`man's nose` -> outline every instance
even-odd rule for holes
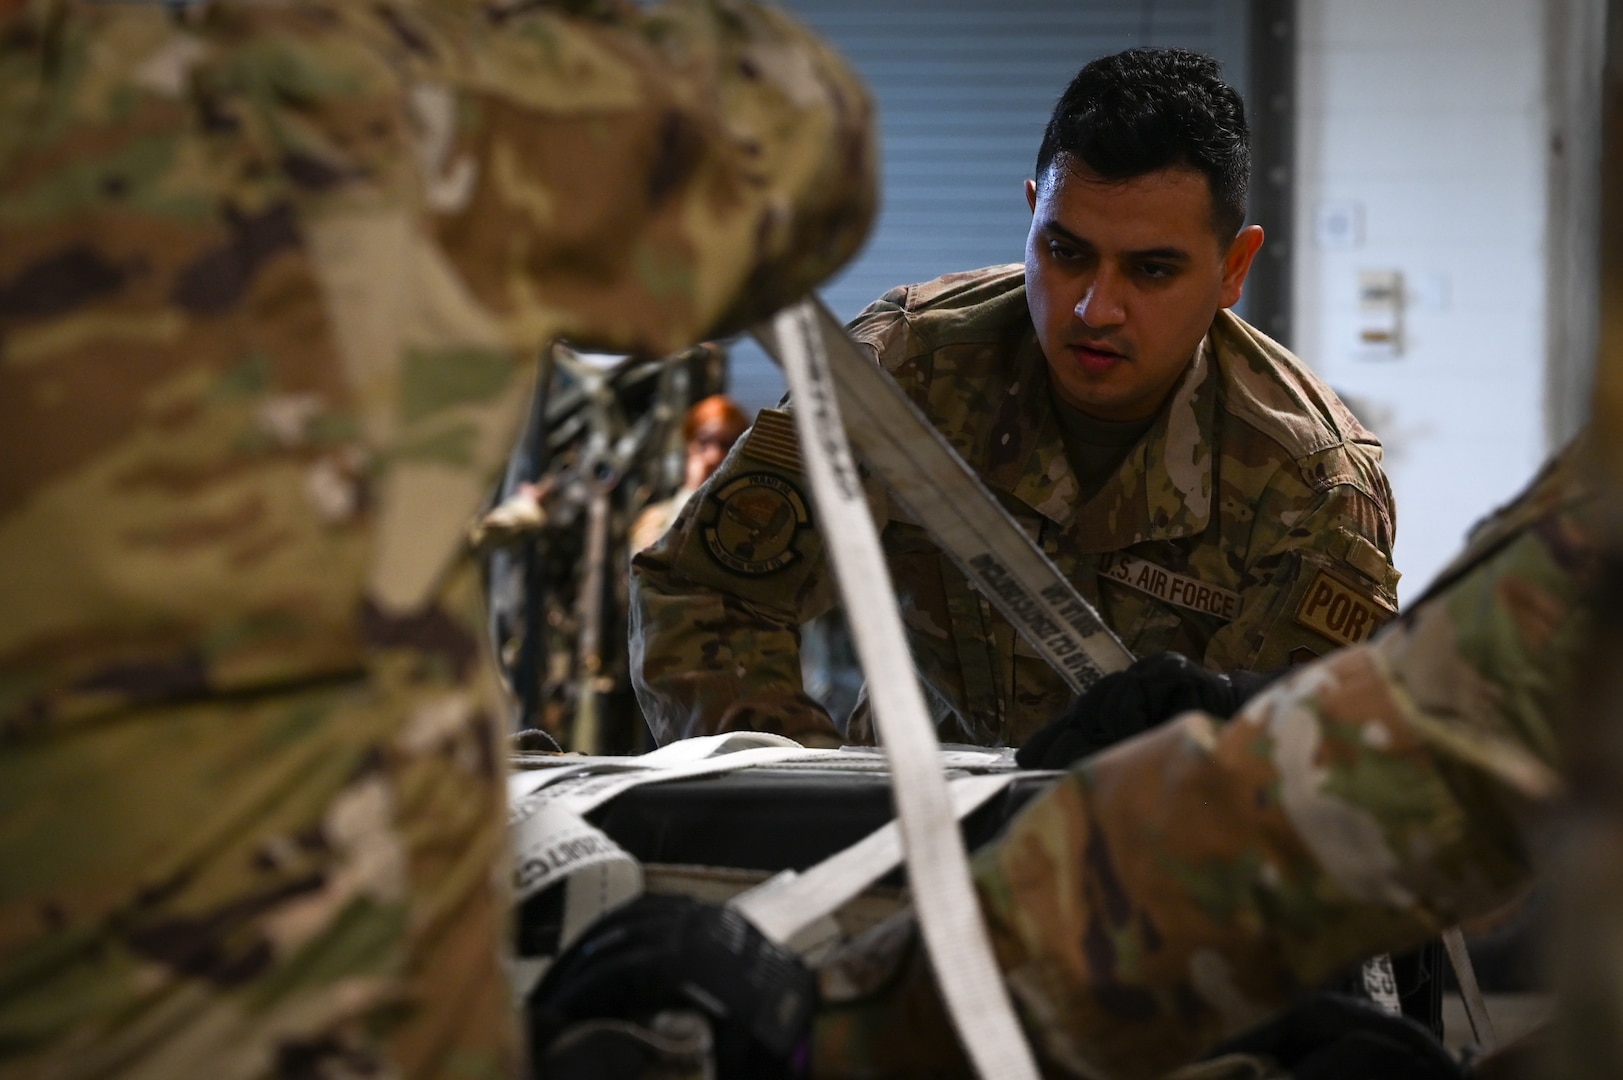
[[[1117,275],[1101,269],[1089,282],[1074,308],[1075,315],[1090,327],[1097,329],[1121,325],[1125,320],[1125,307],[1121,283]]]

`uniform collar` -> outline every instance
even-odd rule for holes
[[[1134,544],[1198,534],[1208,525],[1215,482],[1212,450],[1218,381],[1211,335],[1202,340],[1190,365],[1151,428],[1127,458],[1117,475],[1091,501],[1081,502],[1081,486],[1066,456],[1059,419],[1054,409],[1046,364],[1033,331],[1022,340],[1013,365],[1014,379],[1004,387],[1002,404],[987,435],[985,480],[992,486],[1068,531],[1078,551],[1091,554],[1119,550]]]

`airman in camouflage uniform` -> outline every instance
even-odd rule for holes
[[[864,237],[874,200],[868,100],[851,70],[783,14],[747,3],[491,5],[445,0],[161,5],[2,0],[0,13],[0,795],[0,1076],[241,1077],[275,1076],[497,1077],[514,1075],[517,1054],[499,954],[507,912],[498,698],[481,643],[477,582],[460,538],[507,450],[526,395],[525,362],[557,334],[602,348],[663,354],[764,316],[837,268]]]
[[[1547,469],[1521,499],[1486,523],[1423,599],[1369,643],[1341,650],[1276,684],[1224,725],[1195,712],[1083,762],[974,859],[975,878],[1000,965],[1040,1055],[1067,1076],[1153,1077],[1269,1017],[1290,1000],[1375,951],[1403,949],[1506,902],[1531,879],[1538,832],[1562,787],[1557,771],[1574,735],[1567,694],[1594,623],[1588,606],[1601,569],[1599,524],[1581,442]],[[812,1056],[817,1076],[967,1076],[910,921],[897,921],[852,948],[821,971],[825,1003]]]
[[[1366,638],[1396,610],[1392,504],[1377,442],[1330,391],[1287,351],[1227,311],[1220,312],[1171,399],[1108,485],[1086,500],[1069,461],[1027,307],[1023,267],[1011,264],[893,291],[864,312],[851,326],[1002,502],[1136,655],[1174,649],[1221,670],[1278,668]],[[736,727],[778,726],[809,743],[835,734],[826,717],[799,692],[798,626],[829,609],[834,597],[787,413],[768,410],[676,527],[633,562],[638,636],[633,658],[645,711],[661,741]],[[898,505],[876,502],[882,534],[916,665],[958,724],[946,737],[962,741],[1017,744],[1066,707],[1073,693]],[[774,489],[792,491],[795,513],[766,541],[729,527],[743,500]],[[746,542],[762,549],[754,560],[741,553]]]
[[[1623,665],[1623,324],[1623,46],[1623,17],[1613,11],[1608,79],[1601,343],[1592,454],[1587,436],[1557,458],[1521,497],[1474,530],[1465,550],[1409,610],[1370,641],[1341,650],[1276,682],[1224,725],[1192,712],[1081,763],[975,858],[974,873],[998,958],[1026,1028],[1051,1072],[1076,1076],[1152,1077],[1210,1050],[1221,1039],[1270,1018],[1290,1000],[1375,951],[1404,949],[1504,903],[1547,867],[1560,895],[1553,1053],[1512,1058],[1509,1075],[1610,1080],[1623,1065]],[[813,1030],[811,1076],[969,1077],[911,920],[901,918],[854,944],[820,970],[823,1007]]]
[[[1394,514],[1377,441],[1301,362],[1230,312],[1263,236],[1258,225],[1242,227],[1248,158],[1243,108],[1210,59],[1182,50],[1132,50],[1085,66],[1057,106],[1026,193],[1033,215],[1025,264],[994,267],[893,290],[868,308],[849,327],[1134,653],[1175,649],[1218,669],[1280,667],[1365,639],[1395,611]],[[798,628],[835,601],[789,415],[768,410],[662,541],[633,560],[633,670],[644,712],[660,741],[737,728],[767,728],[816,745],[842,738],[826,714],[801,691]],[[876,496],[876,511],[916,665],[957,741],[1019,744],[1071,701],[1071,690],[978,594],[903,509]],[[867,737],[859,716],[846,737]]]
[[[1604,27],[1606,60],[1600,84],[1603,149],[1598,190],[1602,200],[1595,250],[1599,264],[1599,345],[1592,399],[1607,564],[1605,577],[1589,598],[1596,614],[1594,640],[1581,666],[1580,701],[1564,733],[1563,758],[1571,794],[1553,848],[1551,943],[1545,954],[1558,1004],[1549,1041],[1554,1049],[1546,1075],[1564,1080],[1604,1080],[1623,1075],[1623,677],[1623,483],[1623,4],[1610,2]]]

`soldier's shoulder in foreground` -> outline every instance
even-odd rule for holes
[[[1397,521],[1390,486],[1381,468],[1381,445],[1331,390],[1289,351],[1227,311],[1220,312],[1208,340],[1217,398],[1217,504],[1226,528],[1244,550],[1250,577],[1271,582],[1280,599],[1248,613],[1223,650],[1206,655],[1208,665],[1274,667],[1365,640],[1397,613],[1399,573],[1392,563]]]
[[[1414,604],[1421,604],[1447,591],[1456,581],[1530,532],[1543,532],[1541,543],[1550,548],[1555,563],[1586,564],[1593,556],[1596,540],[1570,541],[1563,530],[1549,525],[1559,519],[1576,522],[1581,530],[1595,531],[1596,466],[1594,440],[1586,429],[1543,465],[1525,490],[1475,523],[1469,531],[1465,548],[1439,572]]]

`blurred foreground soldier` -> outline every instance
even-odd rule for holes
[[[1534,875],[1534,839],[1559,796],[1558,763],[1574,732],[1568,692],[1593,625],[1589,607],[1601,566],[1582,442],[1555,461],[1522,497],[1476,530],[1466,550],[1416,605],[1375,639],[1294,671],[1250,701],[1227,724],[1195,711],[1082,762],[974,859],[977,885],[999,962],[1039,1056],[1057,1075],[1149,1078],[1210,1052],[1374,952],[1407,948],[1510,900]],[[776,1059],[787,1074],[876,1077],[969,1076],[911,920],[884,924],[819,970],[821,1006],[793,1038],[746,1013],[721,1018],[719,1040],[786,1047]],[[698,939],[730,941],[763,1000],[795,1000],[797,980],[759,960],[760,945],[716,915],[707,925],[691,908],[657,919],[644,902],[603,922],[578,944],[600,974],[641,949],[637,999],[646,1007],[700,1008],[738,993],[735,986],[699,983],[654,960]],[[531,1007],[537,1027],[614,1010],[605,988],[564,961]],[[1336,1032],[1343,1020],[1319,1015],[1306,1019]]]
[[[1210,59],[1181,49],[1135,49],[1088,64],[1057,103],[1024,192],[1032,214],[1024,264],[987,268],[893,290],[857,317],[850,327],[1136,655],[1174,649],[1215,670],[1276,668],[1367,639],[1395,610],[1394,515],[1378,442],[1298,359],[1232,314],[1263,232],[1244,222],[1250,158],[1242,103]],[[634,674],[644,711],[659,741],[741,727],[773,730],[815,745],[868,738],[862,721],[843,734],[802,690],[798,627],[835,603],[789,415],[768,409],[668,535],[633,562]],[[937,697],[946,740],[1018,744],[1059,713],[1073,697],[1068,686],[973,589],[918,525],[894,505],[879,507],[880,525],[917,668]]]
[[[0,1074],[9,1077],[512,1077],[517,1046],[499,957],[506,917],[502,708],[482,650],[477,579],[460,540],[511,443],[536,350],[554,337],[659,356],[762,317],[822,279],[857,247],[872,211],[871,154],[865,93],[848,68],[781,13],[741,3],[522,5],[510,15],[472,3],[103,4],[0,2],[0,661]]]
[[[715,473],[732,447],[750,425],[743,411],[726,395],[717,394],[703,399],[689,409],[683,421],[683,434],[686,453],[683,484],[670,498],[646,508],[633,525],[630,534],[630,548],[633,554],[649,546],[667,531],[691,496]]]

